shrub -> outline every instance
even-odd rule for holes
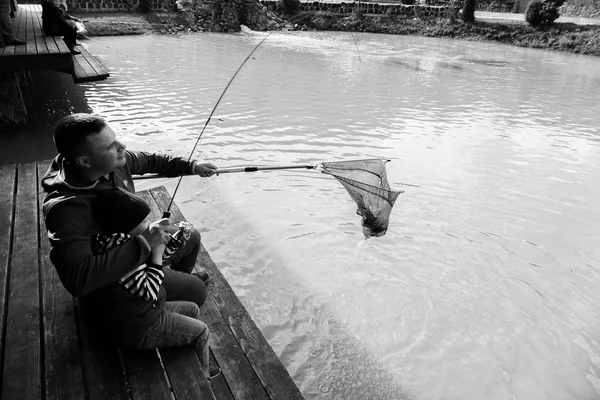
[[[451,23],[454,23],[457,16],[459,12],[459,2],[456,0],[452,0],[448,2],[447,1],[444,11],[444,18],[448,19]]]
[[[475,11],[477,4],[477,0],[465,0],[463,5],[462,12],[462,17],[463,21],[468,22],[474,22],[475,18]]]
[[[525,13],[528,5],[528,1],[526,0],[515,0],[512,10],[513,13]]]
[[[300,7],[300,0],[280,0],[279,3],[280,8],[282,9],[284,13],[288,15],[292,15],[296,14]]]
[[[525,15],[525,20],[531,25],[536,26],[542,24],[542,0],[532,0],[527,7]]]
[[[363,21],[364,17],[364,13],[363,8],[359,5],[352,11],[351,16],[353,19],[360,22]]]
[[[552,24],[559,16],[559,8],[564,2],[564,0],[532,0],[527,7],[525,18],[528,23],[533,26],[544,24]]]

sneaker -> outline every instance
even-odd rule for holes
[[[201,280],[206,284],[208,281],[210,277],[208,273],[204,270],[200,270],[200,271],[192,273],[193,276],[195,276]]]
[[[212,366],[213,367],[209,367],[209,377],[207,378],[209,381],[212,380],[220,375],[221,375],[222,370],[218,367]]]
[[[26,42],[13,37],[4,40],[5,44],[8,45],[26,45]]]
[[[74,47],[69,47],[69,51],[70,49],[71,54],[76,55],[81,54],[81,52],[77,50],[74,49]]]

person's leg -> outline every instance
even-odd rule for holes
[[[172,269],[186,273],[191,273],[195,265],[200,249],[200,239],[201,241],[200,233],[195,229],[193,229],[189,238],[184,247],[181,248],[174,252],[166,262],[166,263],[170,265]]]
[[[13,36],[10,18],[8,12],[3,12],[5,11],[0,10],[0,32],[1,36],[5,39],[11,38]],[[2,1],[4,0],[0,0],[0,4]]]
[[[63,40],[70,50],[73,52],[74,47],[76,43],[76,38],[77,36],[76,29],[72,26],[65,22],[65,23],[62,27],[62,34],[64,35]]]
[[[200,307],[205,301],[207,297],[207,290],[205,284],[198,278],[192,275],[171,269],[172,268],[163,268],[164,276],[162,284],[167,293],[167,301],[191,301]]]
[[[22,45],[26,44],[26,42],[19,40],[13,36],[12,25],[11,26],[10,15],[11,9],[10,4],[10,0],[0,0],[0,47],[4,47],[7,45]]]
[[[145,336],[141,342],[135,347],[139,349],[149,349],[169,347],[188,346],[194,346],[196,354],[197,354],[206,377],[209,378],[209,330],[205,323],[199,320],[199,308],[195,303],[186,301],[178,301],[172,302],[170,301],[165,303],[165,309],[155,324]]]

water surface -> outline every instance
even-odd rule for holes
[[[401,36],[355,34],[358,46],[348,33],[273,33],[249,60],[226,93],[204,133],[195,156],[222,166],[304,164],[375,157],[389,158],[388,177],[393,188],[406,190],[396,202],[386,236],[364,240],[354,203],[336,179],[313,171],[286,171],[223,175],[208,179],[185,178],[175,199],[186,216],[202,231],[206,247],[308,399],[600,399],[600,303],[599,200],[600,58],[488,44]],[[85,85],[88,104],[94,111],[107,117],[122,139],[132,148],[187,156],[216,102],[235,71],[264,33],[102,38],[86,44],[110,69],[111,79]],[[161,181],[168,189],[172,194],[175,182]]]

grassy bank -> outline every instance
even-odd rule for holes
[[[571,23],[556,23],[551,26],[534,28],[523,22],[517,21],[477,20],[472,24],[444,19],[433,20],[401,19],[388,16],[372,16],[355,13],[348,16],[342,16],[325,12],[306,12],[293,17],[293,23],[277,23],[277,29],[304,30],[352,31],[433,37],[449,37],[463,40],[484,41],[491,41],[523,47],[542,48],[591,55],[600,56],[600,26],[590,25],[578,25]],[[161,12],[159,13],[81,13],[77,15],[84,20],[91,36],[138,34],[173,34],[201,30],[184,13]]]
[[[356,13],[346,17],[341,17],[324,13],[308,14],[296,17],[297,24],[301,24],[308,29],[342,31],[353,31],[434,37],[449,37],[463,40],[484,41],[491,41],[523,47],[542,48],[591,55],[600,56],[600,26],[588,25],[578,25],[571,23],[556,23],[551,26],[531,27],[526,22],[516,21],[477,20],[471,24],[445,19],[430,20],[408,19],[400,19],[384,16],[367,16]]]

